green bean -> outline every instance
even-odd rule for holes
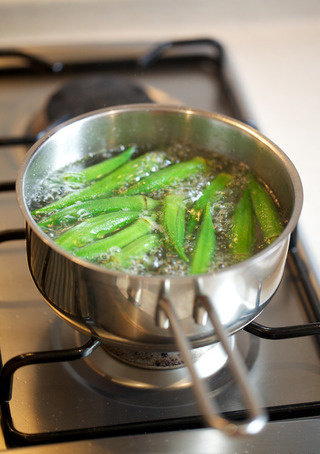
[[[138,218],[140,212],[134,211],[129,211],[123,212],[109,213],[100,215],[86,220],[62,233],[55,241],[55,242],[66,250],[70,251],[76,248],[78,248],[96,239],[100,239]]]
[[[191,265],[191,274],[195,274],[204,273],[208,271],[210,265],[214,255],[216,248],[216,238],[215,231],[212,220],[211,215],[210,208],[210,204],[208,203],[205,210],[200,226],[199,230],[197,234],[196,242],[192,258]]]
[[[118,248],[122,248],[142,236],[152,231],[155,227],[155,217],[144,217],[137,220],[125,228],[103,239],[91,243],[81,248],[74,250],[73,252],[76,256],[84,258],[88,260],[95,260],[112,248],[116,249]]]
[[[215,203],[218,197],[220,192],[223,191],[233,178],[230,174],[224,173],[220,173],[210,184],[210,185],[206,187],[201,196],[195,203],[190,211],[189,219],[187,225],[187,234],[192,234],[196,226],[200,221],[203,211],[210,200],[211,205]]]
[[[167,187],[167,186],[185,179],[196,173],[207,170],[207,166],[204,159],[200,157],[196,157],[190,160],[169,166],[169,167],[162,169],[144,178],[126,190],[126,194],[136,194],[147,193]]]
[[[110,174],[100,180],[85,188],[80,190],[74,191],[54,202],[39,209],[33,211],[31,215],[35,216],[39,214],[46,213],[72,205],[79,201],[85,201],[101,197],[105,197],[113,193],[113,191],[125,185],[132,183],[138,179],[150,174],[150,172],[155,172],[165,165],[166,157],[165,152],[149,152],[133,160],[128,162]]]
[[[88,184],[93,181],[98,179],[112,172],[119,167],[125,163],[131,158],[133,154],[136,149],[135,147],[131,147],[114,157],[112,157],[94,165],[88,167],[78,172],[69,172],[62,175],[63,179],[69,182],[83,183]]]
[[[58,225],[62,225],[66,226],[74,223],[80,219],[83,220],[90,217],[97,216],[98,214],[124,210],[136,211],[153,210],[161,203],[159,201],[142,195],[138,195],[136,196],[118,196],[81,202],[64,208],[41,220],[38,224],[41,228],[52,228]]]
[[[118,252],[111,256],[110,261],[106,264],[108,267],[117,265],[117,268],[125,269],[132,265],[134,260],[140,260],[145,258],[146,254],[152,250],[159,248],[160,244],[159,238],[157,234],[147,234],[130,243]]]
[[[165,197],[163,208],[163,221],[164,229],[168,237],[171,246],[179,255],[183,260],[187,261],[189,260],[185,253],[184,248],[185,224],[185,220],[186,206],[182,196],[175,193],[171,193]]]
[[[250,194],[253,205],[254,211],[263,234],[265,240],[268,245],[281,234],[283,227],[279,214],[270,194],[267,191],[251,174],[249,177],[249,186]]]
[[[243,260],[251,256],[253,253],[255,242],[255,223],[254,214],[251,202],[249,190],[247,188],[237,204],[234,211],[233,220],[231,230],[231,246],[236,256]]]

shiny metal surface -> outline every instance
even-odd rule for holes
[[[74,257],[61,249],[38,228],[28,209],[28,204],[38,183],[53,171],[103,147],[110,148],[131,143],[141,146],[148,144],[157,148],[176,141],[183,143],[195,144],[208,152],[214,150],[231,158],[245,162],[265,180],[277,195],[289,221],[284,231],[273,244],[246,261],[215,273],[202,275],[204,294],[212,300],[224,328],[230,333],[237,331],[258,315],[276,290],[282,277],[290,234],[297,222],[302,203],[302,190],[299,176],[289,159],[273,144],[254,130],[230,118],[180,107],[153,105],[132,105],[101,110],[82,116],[55,129],[38,141],[30,150],[19,174],[17,185],[19,203],[28,225],[27,246],[28,262],[32,276],[41,293],[57,313],[79,330],[95,336],[110,344],[124,344],[144,349],[174,350],[174,340],[171,333],[155,324],[154,319],[163,276],[138,276],[107,270]],[[193,322],[193,307],[197,277],[179,277],[170,277],[170,297],[185,332],[193,347],[205,345],[215,340],[211,325],[201,326]]]

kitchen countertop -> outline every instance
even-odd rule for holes
[[[304,188],[304,205],[299,226],[302,240],[311,264],[320,283],[320,180],[319,176],[320,164],[318,129],[318,106],[320,99],[320,6],[319,0],[293,1],[288,0],[263,2],[247,0],[229,2],[221,0],[200,0],[196,2],[189,0],[129,0],[13,0],[0,2],[0,48],[49,45],[143,42],[158,42],[164,40],[197,37],[214,37],[224,44],[253,118],[263,133],[281,147],[294,163],[301,177]]]

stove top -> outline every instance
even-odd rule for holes
[[[174,44],[165,43],[148,54],[146,45],[141,45],[134,57],[128,45],[128,57],[114,58],[114,49],[96,61],[65,60],[64,64],[49,65],[46,69],[38,62],[8,69],[8,62],[0,67],[0,187],[1,225],[0,285],[1,289],[0,318],[0,348],[5,371],[2,375],[2,430],[1,449],[32,445],[32,452],[49,452],[57,445],[66,452],[85,451],[92,445],[97,453],[108,448],[113,452],[195,452],[195,446],[201,446],[201,452],[212,452],[212,446],[217,446],[217,452],[265,452],[271,440],[278,440],[280,452],[304,452],[296,434],[309,441],[309,453],[315,452],[320,440],[315,418],[320,415],[319,391],[320,378],[319,343],[320,325],[319,303],[304,253],[297,237],[293,239],[282,283],[269,304],[257,320],[232,338],[231,342],[236,342],[249,368],[249,376],[267,409],[271,421],[264,432],[249,441],[235,441],[205,427],[193,395],[188,376],[183,368],[164,370],[142,370],[124,363],[99,347],[91,354],[94,341],[80,335],[56,316],[36,290],[27,267],[23,230],[24,226],[13,190],[16,172],[24,157],[28,145],[41,135],[41,131],[79,112],[60,109],[61,98],[68,97],[65,87],[82,85],[84,80],[96,88],[106,78],[119,81],[130,80],[137,96],[146,96],[153,102],[177,102],[197,108],[223,113],[253,124],[246,111],[244,102],[239,97],[234,80],[228,71],[221,46],[214,41],[200,40]],[[217,401],[221,410],[236,419],[244,418],[245,409],[229,375],[222,366],[214,375],[206,374],[211,394]],[[41,357],[16,357],[25,352],[48,352]],[[11,369],[20,366],[13,375],[12,399],[8,399]],[[51,351],[64,351],[63,361],[56,363]],[[54,62],[54,51],[42,57],[47,61]],[[102,96],[101,108],[109,101]],[[58,103],[48,104],[51,95]],[[91,99],[80,108],[93,105]],[[76,348],[85,345],[85,350]]]

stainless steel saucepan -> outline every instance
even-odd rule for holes
[[[235,120],[226,117],[188,108],[145,104],[114,107],[85,114],[54,129],[39,140],[30,150],[18,176],[17,187],[19,203],[27,224],[27,252],[29,267],[35,283],[46,300],[57,314],[78,330],[100,339],[103,343],[140,350],[173,351],[180,348],[193,378],[200,406],[209,424],[231,433],[256,433],[264,426],[265,417],[256,400],[250,393],[238,355],[230,350],[227,336],[236,332],[254,319],[264,308],[276,290],[282,278],[291,233],[297,223],[302,204],[302,186],[296,170],[291,162],[279,148],[255,130]],[[148,146],[160,149],[173,142],[194,145],[208,152],[216,151],[229,158],[245,163],[268,184],[277,196],[288,222],[282,234],[270,246],[243,262],[217,272],[193,276],[139,276],[107,269],[75,257],[62,249],[39,228],[29,212],[29,204],[39,184],[53,172],[92,153],[134,143],[142,147]],[[235,424],[219,416],[206,397],[203,381],[198,378],[189,355],[189,349],[206,345],[217,341],[221,341],[230,356],[229,360],[241,388],[250,413],[248,420],[240,424]]]

